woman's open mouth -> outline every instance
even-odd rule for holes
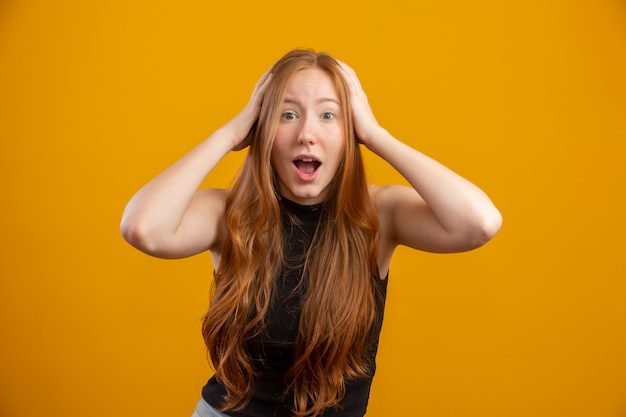
[[[319,171],[319,167],[322,165],[320,161],[312,157],[299,157],[293,161],[296,171],[298,178],[302,181],[311,181],[315,179]]]
[[[313,158],[299,158],[294,161],[294,164],[299,172],[309,175],[313,173],[321,166],[321,162]]]

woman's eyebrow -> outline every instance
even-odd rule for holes
[[[323,97],[316,100],[316,104],[319,104],[327,102],[332,102],[340,106],[340,102],[336,99],[331,97]],[[295,97],[288,96],[284,98],[284,103],[292,104],[301,105],[301,101],[296,97]]]
[[[340,105],[340,103],[337,99],[329,97],[327,98],[321,98],[316,101],[319,103],[332,102],[338,105]]]

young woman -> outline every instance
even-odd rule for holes
[[[323,416],[362,417],[365,413],[373,375],[389,265],[394,249],[399,245],[435,252],[469,251],[489,241],[500,228],[501,216],[488,197],[480,189],[432,159],[394,138],[377,123],[354,70],[328,55],[307,50],[293,50],[277,62],[258,82],[248,104],[237,116],[137,192],[125,208],[120,230],[130,244],[155,257],[180,258],[210,250],[215,268],[214,292],[202,328],[215,373],[204,388],[194,416],[266,417],[271,416]],[[229,151],[249,148],[245,163],[232,189],[198,189],[206,176]],[[413,187],[367,185],[360,150],[361,144],[378,155],[404,176]]]

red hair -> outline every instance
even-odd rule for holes
[[[255,373],[246,344],[262,331],[275,280],[280,271],[283,259],[281,225],[277,191],[270,157],[287,83],[294,72],[313,67],[321,69],[333,78],[341,102],[347,141],[343,161],[331,185],[323,220],[328,222],[317,231],[314,246],[306,260],[307,292],[303,303],[295,350],[295,362],[289,371],[287,391],[292,391],[294,396],[293,412],[297,417],[316,416],[329,407],[338,406],[345,393],[346,380],[369,376],[372,371],[368,349],[377,312],[377,291],[380,278],[377,269],[377,252],[379,233],[378,219],[369,194],[359,143],[354,130],[347,89],[336,60],[327,54],[304,50],[294,50],[285,55],[272,68],[273,77],[266,91],[259,118],[244,165],[226,199],[224,240],[211,303],[203,321],[203,334],[217,377],[227,390],[223,410],[241,410],[252,396]]]

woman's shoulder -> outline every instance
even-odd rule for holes
[[[392,185],[385,185],[369,184],[369,193],[373,203],[377,211],[394,204],[394,200],[401,198],[405,195],[411,196],[415,194],[414,190],[406,186],[394,184]]]
[[[202,188],[197,191],[192,203],[197,209],[201,216],[209,218],[216,222],[221,222],[223,220],[225,209],[225,201],[229,190],[220,188]]]
[[[196,197],[208,201],[214,202],[217,204],[221,203],[223,206],[223,203],[229,190],[222,188],[201,188],[196,192]]]
[[[208,216],[214,218],[223,217],[225,202],[228,190],[219,188],[202,188],[197,191],[192,201],[192,206],[203,216]]]
[[[181,225],[186,227],[190,236],[195,236],[198,240],[206,245],[206,249],[213,250],[217,247],[221,246],[223,230],[225,207],[225,201],[228,190],[219,188],[202,188],[196,192],[190,204],[185,217]]]

